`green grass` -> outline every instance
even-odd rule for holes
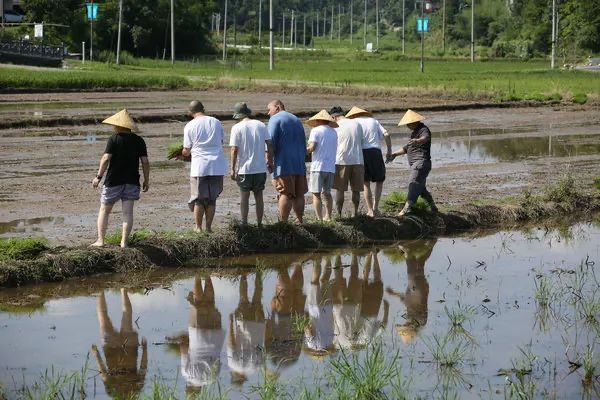
[[[386,213],[395,214],[401,211],[404,206],[406,202],[407,196],[407,192],[392,192],[383,199],[382,204],[382,210]],[[414,212],[427,212],[428,208],[428,204],[420,197],[419,197],[416,203],[413,207]]]
[[[128,245],[133,246],[137,245],[146,240],[155,234],[153,231],[144,229],[133,232],[129,237]],[[105,238],[105,243],[118,246],[121,242],[122,233],[119,231],[111,234],[107,234]]]
[[[30,259],[34,258],[44,251],[48,249],[48,240],[43,238],[30,237],[32,238],[0,238],[0,260],[23,259]]]
[[[283,52],[277,54],[275,71],[269,71],[267,53],[257,54],[244,53],[232,56],[226,64],[214,59],[195,62],[179,61],[173,66],[165,61],[142,59],[135,65],[116,66],[108,63],[92,62],[71,62],[71,67],[63,70],[47,70],[35,71],[19,68],[3,68],[0,77],[0,89],[21,88],[48,89],[52,88],[75,89],[116,88],[186,88],[225,87],[239,89],[268,85],[285,89],[295,85],[309,85],[322,92],[338,90],[366,92],[373,95],[389,95],[398,92],[424,91],[441,96],[458,96],[462,98],[507,101],[526,99],[545,100],[559,100],[573,93],[584,95],[600,94],[600,77],[583,71],[549,70],[547,62],[537,61],[526,62],[503,60],[471,63],[465,60],[447,59],[426,60],[425,74],[419,71],[419,61],[402,56],[396,51],[372,54],[346,49],[342,50],[330,50]],[[300,63],[304,68],[297,68]]]
[[[596,190],[600,191],[600,177],[595,177],[593,180],[594,186],[596,189]]]

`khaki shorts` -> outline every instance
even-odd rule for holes
[[[308,185],[307,180],[305,175],[293,175],[289,176],[280,176],[273,179],[273,185],[279,194],[283,194],[289,196],[293,198],[295,197],[302,196],[308,192]]]
[[[205,206],[215,205],[218,197],[223,189],[223,176],[204,176],[202,177],[190,177],[190,199],[188,202],[189,209],[193,212],[195,204],[199,204]]]
[[[336,165],[336,170],[333,188],[337,190],[344,191],[348,190],[348,183],[350,183],[351,191],[362,192],[364,189],[364,165]]]

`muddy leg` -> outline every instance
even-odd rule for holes
[[[354,209],[353,215],[351,216],[356,217],[358,214],[358,212],[360,200],[360,192],[358,191],[352,191],[352,201]]]
[[[320,193],[313,193],[313,207],[318,220],[321,221],[323,220],[323,211],[321,195]]]
[[[325,213],[324,220],[326,221],[330,221],[332,217],[333,200],[330,192],[325,192],[324,194],[323,192],[323,197],[325,208]]]
[[[285,194],[281,194],[280,193],[278,202],[280,217],[282,221],[288,221],[291,210],[294,203],[294,199],[291,197]]]
[[[365,180],[364,187],[364,197],[367,208],[367,215],[372,217],[374,216],[373,203],[373,195],[371,191],[371,189],[370,182],[366,181]]]
[[[212,232],[212,223],[215,215],[216,209],[216,204],[210,204],[205,207],[206,218],[205,223],[207,233],[208,232]]]
[[[336,201],[336,209],[339,217],[343,216],[342,215],[344,200],[345,192],[341,190],[336,190],[335,203]],[[354,191],[353,194],[354,196]]]
[[[379,213],[379,205],[382,194],[383,182],[376,182],[375,185],[374,203],[373,208],[373,212],[375,216],[380,214]]]
[[[264,213],[264,207],[263,192],[264,191],[261,190],[253,192],[253,193],[256,205],[256,211],[257,225],[260,226],[262,225],[262,221]]]
[[[205,208],[203,204],[195,203],[193,211],[194,213],[195,227],[195,231],[198,232],[202,231],[202,224],[205,212]]]
[[[248,221],[249,205],[249,200],[250,192],[241,191],[240,194],[241,198],[240,199],[240,208],[242,224],[246,225]]]
[[[293,200],[293,206],[294,212],[297,218],[299,223],[303,223],[303,215],[305,207],[305,201],[304,194],[298,194]]]

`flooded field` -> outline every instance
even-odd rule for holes
[[[266,398],[324,398],[331,393],[336,399],[344,393],[373,393],[390,398],[591,398],[600,396],[599,368],[600,316],[600,225],[598,215],[589,221],[558,229],[541,226],[522,231],[507,231],[456,238],[424,239],[369,249],[342,249],[333,251],[224,260],[211,264],[212,270],[160,271],[141,289],[133,277],[107,276],[0,292],[0,381],[8,398],[19,397],[24,386],[36,398],[45,373],[49,383],[64,378],[66,388],[78,381],[88,398],[121,398],[154,390],[182,395],[195,393],[204,398]],[[165,280],[160,273],[186,275]],[[73,371],[80,371],[70,380],[66,379]]]
[[[434,167],[427,183],[441,207],[452,208],[473,201],[493,200],[509,195],[519,195],[526,189],[534,192],[569,175],[584,184],[590,184],[600,168],[600,112],[591,107],[492,109],[428,112],[426,117],[433,134],[432,154]],[[95,174],[110,131],[110,127],[99,125],[36,127],[0,130],[0,237],[39,235],[47,237],[53,244],[69,244],[91,243],[94,239],[99,193],[91,188],[90,182]],[[99,119],[111,113],[114,108],[131,104],[134,115],[183,111],[188,100],[200,96],[210,112],[224,113],[241,97],[252,97],[250,104],[255,111],[263,111],[264,104],[276,94],[223,92],[93,93],[77,94],[73,93],[5,95],[0,103],[0,115],[4,118],[19,121],[27,120],[35,108],[17,111],[14,106],[20,102],[40,103],[42,116],[51,118],[95,114]],[[188,197],[188,164],[165,160],[166,146],[181,139],[184,122],[173,121],[141,125],[141,133],[147,142],[151,167],[150,189],[136,205],[135,228],[159,231],[189,229],[193,223],[186,204]],[[373,99],[353,99],[349,97],[324,96],[316,102],[307,94],[280,95],[291,112],[330,107],[334,102],[346,106],[357,100],[366,108],[390,107],[389,101]],[[234,182],[227,179],[217,207],[216,226],[222,225],[239,215],[239,192]],[[406,161],[401,157],[387,167],[387,179],[383,189],[383,195],[406,188],[408,173]],[[394,149],[406,143],[408,132],[396,126],[401,114],[388,113],[376,115],[391,133]],[[270,184],[265,189],[265,218],[268,223],[277,220],[276,193]],[[120,208],[117,204],[109,226],[109,232],[116,231],[120,224]],[[227,135],[234,121],[225,121]],[[313,217],[308,203],[307,218]]]

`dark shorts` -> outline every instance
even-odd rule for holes
[[[385,181],[385,175],[386,171],[381,149],[377,148],[370,148],[368,149],[363,149],[364,165],[364,178],[365,182],[381,182]]]
[[[267,173],[257,173],[255,174],[244,174],[238,175],[237,182],[241,192],[255,192],[264,190],[266,181]]]
[[[113,204],[119,200],[139,200],[140,196],[140,186],[131,184],[122,184],[124,185],[108,186],[103,186],[101,194],[101,204]]]
[[[289,176],[280,176],[273,179],[273,185],[279,194],[283,194],[289,196],[293,198],[301,196],[308,192],[308,185],[307,180],[305,175],[291,175]]]
[[[223,189],[223,176],[206,176],[202,177],[190,177],[190,199],[187,204],[192,212],[195,204],[205,205],[204,206],[216,204],[216,200],[222,191]]]

